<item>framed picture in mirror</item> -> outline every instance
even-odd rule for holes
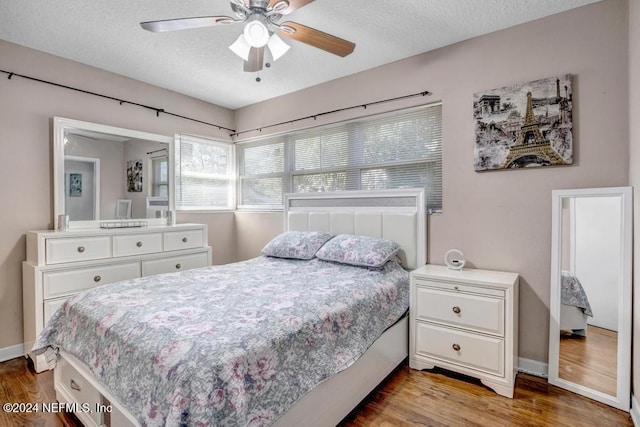
[[[78,173],[69,173],[69,197],[82,197],[82,174]]]

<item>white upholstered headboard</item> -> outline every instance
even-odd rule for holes
[[[342,233],[380,237],[397,242],[402,248],[399,254],[404,268],[413,269],[426,264],[426,228],[424,189],[393,189],[395,190],[352,191],[317,193],[294,193],[285,195],[285,231],[325,231],[337,234]]]

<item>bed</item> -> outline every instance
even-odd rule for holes
[[[290,232],[314,232],[335,235],[320,247],[328,258],[303,260],[265,256],[239,263],[139,279],[105,286],[109,292],[96,289],[73,298],[55,314],[36,346],[57,361],[54,376],[57,400],[67,403],[85,425],[278,425],[335,425],[407,357],[408,270],[426,263],[424,196],[422,190],[405,190],[286,195],[285,200],[285,231]],[[364,241],[370,236],[397,243],[401,249],[375,268],[334,261],[334,250],[353,240]],[[230,319],[233,311],[236,321],[214,322],[216,316]],[[261,334],[245,335],[243,331],[258,328]],[[223,339],[210,345],[208,335]],[[330,280],[337,280],[339,285],[327,286]],[[94,327],[82,329],[83,322]],[[176,294],[176,286],[185,290]],[[383,316],[371,316],[373,310]],[[90,321],[82,313],[94,316]],[[287,278],[297,276],[295,283]]]
[[[561,298],[560,331],[568,331],[576,335],[586,336],[587,328],[588,318],[593,316],[592,310],[586,293],[577,277],[573,274],[567,271],[562,271],[561,276]]]

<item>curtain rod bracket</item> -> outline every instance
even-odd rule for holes
[[[8,80],[10,80],[14,74],[15,73],[10,72],[12,73],[9,73],[8,78]]]

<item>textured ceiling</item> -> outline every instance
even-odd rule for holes
[[[261,82],[255,82],[256,74],[242,72],[242,60],[228,49],[242,30],[242,24],[237,24],[164,33],[150,33],[140,28],[139,22],[144,21],[208,15],[232,15],[228,0],[0,0],[0,39],[19,44],[113,72],[233,109],[278,96],[487,33],[595,2],[600,0],[317,0],[287,16],[284,20],[295,21],[356,43],[355,53],[343,58],[292,40],[284,39],[292,48],[269,68],[260,72]],[[23,74],[27,70],[9,70]]]

